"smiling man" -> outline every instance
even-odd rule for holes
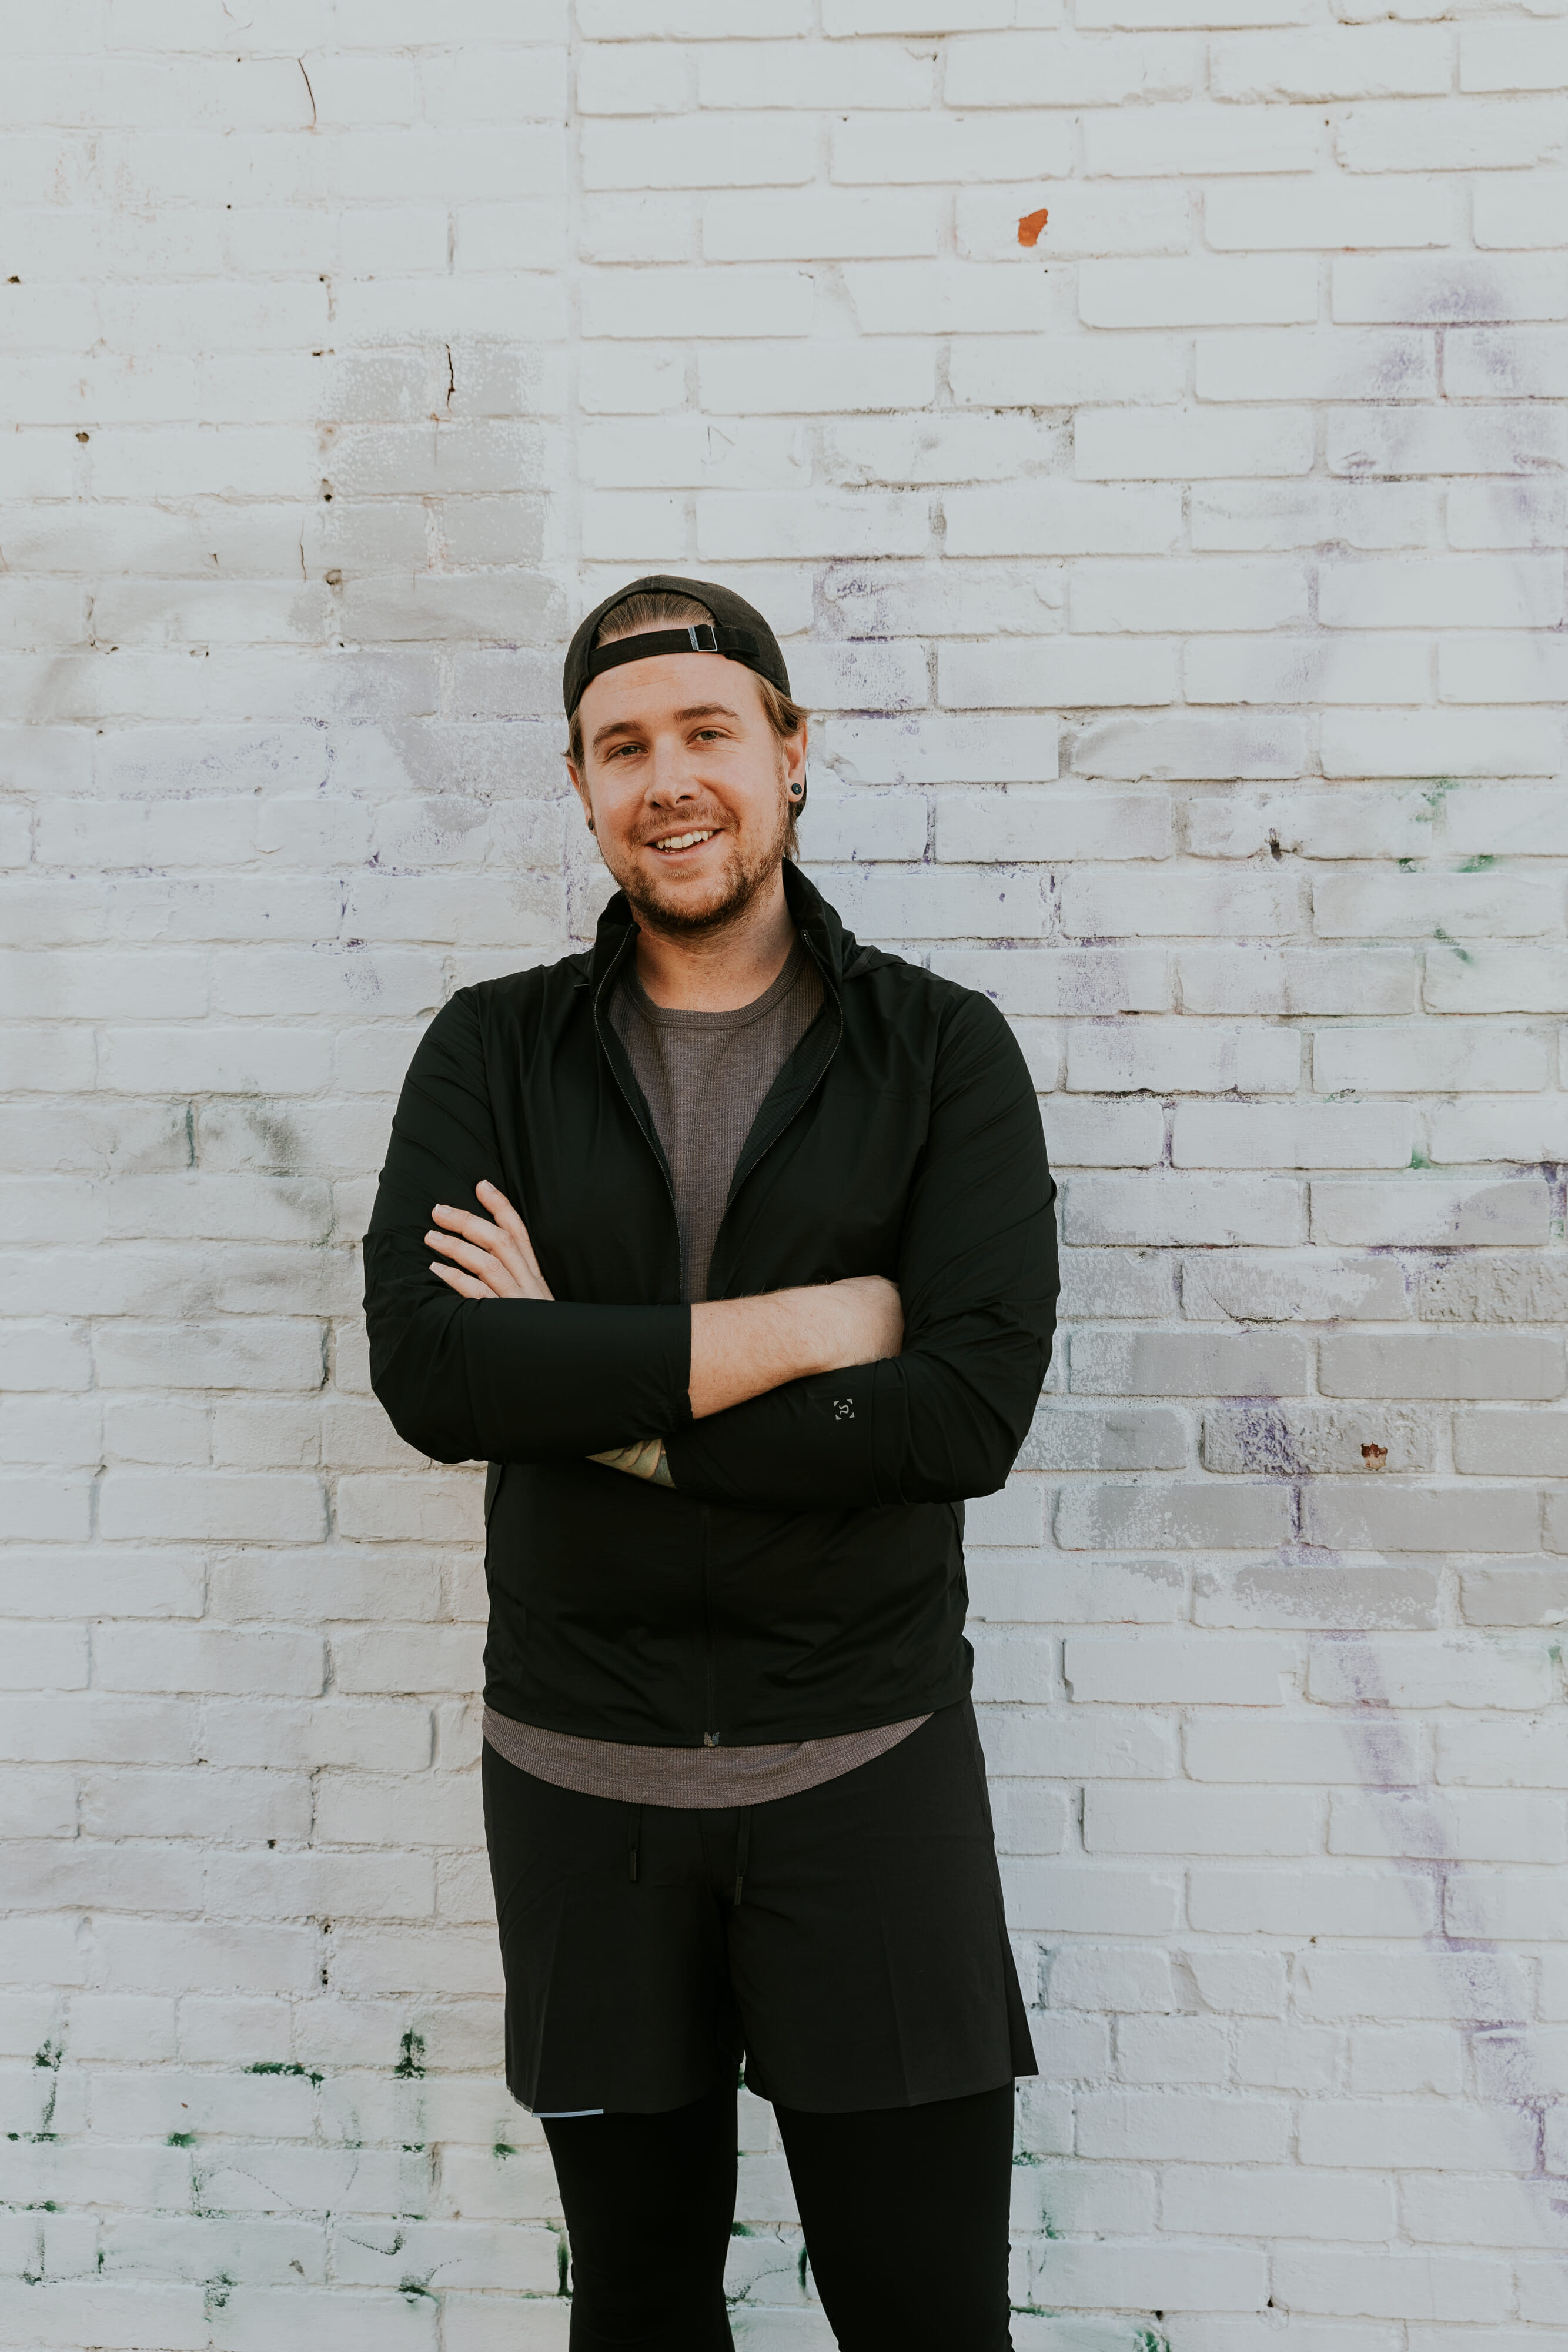
[[[775,2108],[823,2306],[850,2352],[998,2352],[1009,2344],[1007,2237],[1014,2080],[1035,2064],[1004,1923],[964,1633],[963,1499],[1000,1488],[1029,1424],[1049,1360],[1057,1278],[1051,1187],[1032,1086],[1008,1026],[988,1000],[853,939],[793,863],[809,734],[768,624],[731,591],[656,575],[610,597],[581,624],[565,660],[570,780],[615,882],[592,951],[458,992],[424,1035],[404,1085],[365,1250],[372,1382],[402,1436],[439,1461],[488,1461],[485,1811],[506,1978],[508,2085],[545,2124],[571,2237],[573,2351],[705,2352],[731,2344],[722,2285],[736,2199],[737,2074]]]

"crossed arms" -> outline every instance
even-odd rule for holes
[[[791,1510],[960,1500],[1001,1487],[1028,1429],[1049,1359],[1057,1286],[1051,1192],[1032,1087],[1016,1043],[994,1008],[973,996],[956,1001],[936,1053],[919,1164],[904,1209],[894,1285],[873,1276],[701,1305],[615,1305],[552,1298],[520,1218],[480,1188],[503,1168],[476,992],[462,991],[430,1025],[405,1081],[364,1253],[372,1384],[401,1436],[438,1461],[566,1462],[661,1440],[675,1488],[696,1499]],[[636,1281],[618,1236],[606,1235],[605,1284]],[[480,1200],[489,1218],[454,1207],[433,1225],[433,1206]],[[450,1262],[433,1276],[432,1247]],[[480,1255],[465,1265],[454,1243]]]
[[[903,1335],[903,1308],[896,1286],[879,1276],[868,1276],[738,1299],[695,1304],[691,1310],[691,1345],[688,1394],[692,1419],[698,1422],[791,1381],[898,1356]],[[478,1301],[512,1298],[553,1301],[522,1218],[493,1182],[483,1179],[474,1189],[489,1217],[479,1217],[438,1202],[424,1243],[453,1261],[430,1266],[460,1297]],[[674,1484],[664,1439],[655,1437],[593,1454],[588,1458],[660,1484]]]

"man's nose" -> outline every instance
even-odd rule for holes
[[[653,744],[647,796],[658,805],[666,805],[697,796],[700,788],[692,775],[684,746],[678,743],[666,743],[656,740]]]

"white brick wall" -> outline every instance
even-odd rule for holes
[[[852,923],[990,992],[1019,1023],[1063,1180],[1067,1338],[1018,1475],[972,1515],[976,1648],[1013,1920],[1046,2073],[1022,2094],[1014,2288],[1019,2352],[1513,2352],[1568,2344],[1568,1780],[1559,1647],[1568,1604],[1564,1013],[1563,740],[1567,43],[1545,0],[1444,21],[1419,1],[995,0],[5,0],[0,147],[0,849],[7,1127],[0,1755],[0,2344],[134,2352],[483,2352],[565,2346],[561,2227],[538,2132],[506,2098],[476,1779],[476,1479],[413,1461],[369,1399],[354,1256],[399,1076],[423,1022],[454,987],[580,940],[605,887],[561,788],[558,652],[575,614],[638,568],[711,571],[768,608],[819,714],[807,851]],[[749,2102],[732,2286],[752,2352],[826,2346],[766,2109]]]

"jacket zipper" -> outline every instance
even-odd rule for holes
[[[749,1161],[743,1151],[731,1181],[730,1193],[715,1236],[715,1247],[738,1185],[779,1139],[815,1094],[841,1042],[843,1022],[839,986],[805,930],[801,934],[832,1002],[835,1024],[833,1039],[811,1081],[787,1117]],[[679,1239],[678,1211],[666,1157],[650,1120],[623,1077],[604,1035],[600,1009],[636,939],[634,930],[593,993],[592,1007],[596,1037],[629,1110],[652,1148],[665,1185]],[[716,1748],[722,1744],[716,1686],[716,1651],[713,1630],[709,1553],[711,1507],[706,1503],[698,1505],[700,1573],[705,1663],[705,1711],[713,1728],[703,1731],[704,1748]]]

